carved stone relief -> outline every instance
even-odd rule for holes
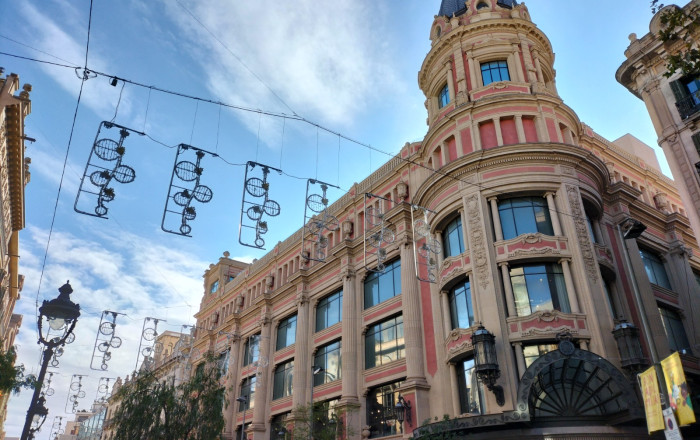
[[[590,279],[593,283],[597,283],[597,272],[596,261],[593,249],[585,219],[585,214],[582,208],[578,190],[574,185],[567,185],[566,187],[575,225],[576,232],[587,273]]]
[[[488,286],[490,281],[487,254],[485,243],[485,232],[482,227],[478,195],[473,195],[467,199],[467,216],[469,224],[470,237],[470,241],[472,245],[472,249],[473,262],[478,280],[480,286],[484,289]]]

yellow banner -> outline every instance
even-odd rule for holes
[[[660,362],[663,370],[671,407],[676,415],[679,424],[682,426],[690,424],[696,421],[691,401],[690,391],[686,381],[679,353],[676,352]]]
[[[649,434],[655,431],[664,430],[664,421],[662,413],[658,383],[656,373],[653,366],[638,375],[643,398]]]

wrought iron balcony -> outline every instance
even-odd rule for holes
[[[690,116],[699,111],[700,111],[700,98],[694,95],[689,95],[677,101],[676,104],[680,115],[682,119],[686,119]]]

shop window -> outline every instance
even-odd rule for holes
[[[448,85],[446,83],[441,89],[439,93],[438,98],[439,108],[442,108],[449,104],[450,100],[449,91]]]
[[[247,400],[243,402],[239,402],[239,411],[243,411],[254,408],[254,397],[256,382],[256,376],[251,376],[244,379],[242,383],[241,388],[240,396],[245,397]]]
[[[507,62],[504,60],[495,61],[487,62],[481,64],[481,70],[483,82],[484,86],[494,82],[505,81],[510,81],[510,79]]]
[[[450,290],[449,295],[451,321],[453,329],[460,328],[468,328],[472,326],[474,322],[474,317],[470,285],[469,281],[465,280]]]
[[[671,289],[671,286],[663,263],[659,255],[651,251],[644,249],[640,249],[640,255],[644,264],[647,275],[650,282],[651,283],[664,288]]]
[[[367,422],[370,432],[369,438],[376,438],[393,435],[402,434],[402,428],[400,423],[396,420],[395,407],[399,394],[398,390],[403,382],[395,382],[393,383],[370,389],[367,396]]]
[[[292,388],[293,378],[293,360],[276,366],[274,373],[273,384],[273,400],[292,395],[293,387]]]
[[[243,366],[249,365],[257,361],[259,357],[259,348],[260,334],[252,335],[247,338],[244,344],[243,359]]]
[[[272,417],[270,425],[271,427],[270,440],[287,440],[287,426],[288,422],[287,420],[291,415],[290,411],[285,413],[278,414]]]
[[[690,348],[690,344],[680,315],[674,310],[664,307],[659,307],[659,312],[661,316],[664,329],[669,342],[669,346],[672,351],[678,351],[682,352]]]
[[[328,296],[327,296],[320,300],[316,308],[316,324],[315,331],[319,331],[329,327],[339,322],[342,317],[342,301],[343,291],[340,290]]]
[[[443,253],[444,257],[448,257],[460,255],[464,252],[464,244],[461,217],[458,215],[445,226],[443,236]]]
[[[365,368],[367,369],[386,364],[401,359],[405,357],[405,345],[403,325],[403,320],[402,316],[397,316],[384,321],[370,327],[367,332],[365,338]]]
[[[479,415],[484,413],[483,403],[484,399],[483,389],[475,373],[475,368],[474,359],[470,358],[458,363],[457,369],[461,414]]]
[[[313,425],[312,430],[314,434],[314,438],[320,439],[323,438],[339,438],[338,415],[336,412],[336,406],[340,399],[334,399],[315,403],[313,406]]]
[[[387,264],[386,263],[384,272],[372,272],[366,279],[364,283],[364,308],[366,309],[385,301],[401,293],[401,273],[400,260],[396,260]]]
[[[338,341],[319,347],[314,358],[314,366],[323,367],[324,371],[318,374],[313,375],[314,381],[314,386],[317,386],[337,380],[341,379],[341,341]]]
[[[549,211],[546,200],[541,197],[522,197],[507,199],[498,202],[498,206],[503,235],[504,239],[510,239],[526,233],[541,233],[547,235],[554,235]]]
[[[558,344],[537,344],[535,345],[523,345],[523,352],[525,360],[526,367],[530,367],[531,364],[540,357],[550,352],[558,349]]]
[[[296,335],[296,331],[297,317],[298,316],[294,315],[281,321],[277,329],[276,350],[279,350],[295,343]]]
[[[510,279],[514,295],[517,316],[526,316],[538,311],[545,311],[558,310],[565,313],[570,313],[570,307],[561,266],[557,264],[527,264],[529,265],[511,266],[510,271]]]

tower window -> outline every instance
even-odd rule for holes
[[[477,10],[487,8],[489,8],[489,6],[488,4],[484,2],[480,2],[477,6]]]
[[[483,63],[481,64],[481,68],[483,83],[484,86],[494,82],[505,81],[510,81],[510,79],[507,62],[504,60],[500,60],[498,61],[494,61]]]
[[[449,93],[449,89],[447,84],[445,84],[443,88],[440,91],[438,99],[439,101],[439,108],[442,108],[449,104],[450,100]]]

